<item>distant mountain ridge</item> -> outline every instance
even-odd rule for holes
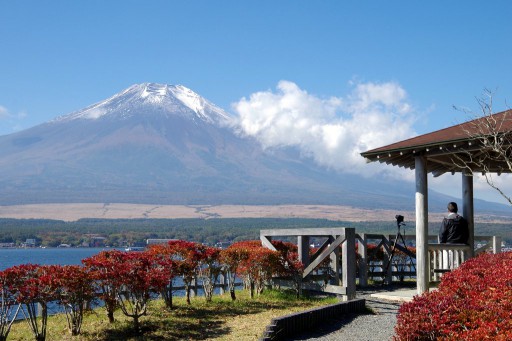
[[[257,142],[250,138],[239,136],[232,127],[233,118],[225,111],[184,86],[148,83],[134,85],[107,99],[75,112],[23,131],[0,137],[0,205],[37,203],[124,203],[193,205],[202,204],[245,204],[249,205],[302,204],[348,205],[353,207],[412,210],[414,205],[414,184],[394,182],[382,179],[340,174],[317,166],[312,160],[303,158],[296,149],[263,150]],[[432,209],[443,210],[448,197],[434,192],[430,196]],[[487,205],[489,209],[501,206],[480,201],[476,205]]]

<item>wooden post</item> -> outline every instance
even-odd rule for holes
[[[428,257],[428,193],[427,170],[427,161],[425,157],[421,155],[415,156],[415,167],[416,189],[415,199],[416,213],[416,243],[417,293],[422,294],[429,291]]]
[[[356,294],[356,270],[355,247],[355,228],[345,228],[345,236],[346,240],[342,245],[342,275],[343,285],[346,289],[346,294],[344,297],[345,300],[351,300],[355,298]]]
[[[468,223],[469,235],[468,244],[470,247],[468,257],[472,258],[474,255],[474,209],[473,186],[473,176],[465,172],[462,172],[462,189],[463,209],[462,216],[466,219]]]
[[[272,241],[272,237],[270,236],[266,236],[261,234],[261,231],[260,233],[260,241],[262,242],[262,246],[263,246],[274,251],[277,251],[275,247],[273,245],[271,241]]]
[[[333,250],[333,251],[330,255],[330,260],[331,268],[334,274],[334,276],[329,282],[330,284],[338,286],[341,285],[340,270],[340,268],[343,269],[340,265],[340,248],[338,247]],[[339,236],[335,235],[331,237],[328,239],[336,240]],[[342,248],[346,245],[346,241],[343,245],[342,243]]]
[[[493,253],[496,254],[501,252],[501,237],[497,236],[493,236],[492,239]]]
[[[198,290],[197,281],[197,277],[194,277],[191,284],[191,297],[196,297],[197,295]]]
[[[393,280],[393,275],[392,277],[393,269],[393,261],[389,262],[390,259],[392,254],[392,248],[393,242],[395,238],[395,235],[388,235],[387,238],[387,243],[388,247],[384,249],[386,250],[385,266],[388,272],[385,275],[386,280],[384,281],[388,284],[391,284]]]
[[[219,276],[219,294],[223,296],[226,290],[226,282],[224,273],[220,273]]]
[[[358,239],[358,253],[360,257],[359,262],[359,285],[363,287],[367,286],[368,284],[368,276],[367,243],[367,238],[365,233],[359,235],[361,236]]]
[[[298,248],[298,253],[299,259],[303,264],[305,268],[310,264],[309,247],[310,249],[310,240],[309,236],[301,235],[300,234],[297,238],[298,240],[297,244]]]

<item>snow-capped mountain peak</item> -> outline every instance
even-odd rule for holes
[[[65,121],[79,119],[85,119],[94,120],[112,115],[124,118],[141,115],[153,114],[157,112],[167,115],[179,115],[193,119],[198,118],[203,121],[222,125],[229,122],[231,118],[224,110],[216,106],[187,87],[180,85],[173,85],[153,83],[144,83],[140,84],[136,84],[105,100],[94,104],[79,111],[59,117],[53,121]]]

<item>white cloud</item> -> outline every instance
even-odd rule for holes
[[[355,173],[370,176],[386,176],[414,182],[415,175],[414,171],[386,165],[375,162],[367,164],[359,153],[409,138],[417,135],[413,126],[417,119],[427,116],[417,116],[408,100],[406,91],[398,84],[393,82],[381,83],[353,83],[351,92],[345,96],[324,98],[310,94],[293,82],[280,81],[275,91],[269,90],[255,93],[233,104],[234,109],[238,114],[238,125],[243,134],[253,136],[266,148],[293,147],[299,148],[304,156],[310,157],[319,165],[346,173]],[[429,188],[458,198],[462,196],[460,172],[454,175],[445,174],[437,178],[429,176]],[[507,204],[499,194],[486,183],[483,176],[479,175],[474,178],[474,192],[476,198]],[[508,195],[512,196],[512,175],[504,174],[500,176],[493,175],[494,182]]]
[[[27,118],[27,114],[25,111],[21,111],[16,114],[14,114],[5,107],[0,105],[0,121],[2,121],[2,131],[8,131],[12,132],[16,131],[21,130],[20,122]]]
[[[16,118],[21,120],[26,118],[28,116],[26,112],[24,111],[19,112],[16,116]]]
[[[412,126],[416,118],[408,101],[406,91],[398,84],[393,82],[383,83],[363,83],[355,84],[351,93],[343,97],[322,98],[308,93],[293,82],[279,81],[276,91],[267,90],[255,93],[232,104],[239,117],[238,125],[243,134],[253,136],[266,148],[292,146],[299,148],[303,154],[312,158],[320,165],[343,172],[359,173],[396,172],[397,168],[393,170],[367,163],[359,154],[364,151],[389,144],[416,135]]]
[[[462,198],[462,182],[460,173],[456,173],[452,175],[448,173],[437,178],[429,177],[429,187],[438,192],[453,196],[458,198]],[[480,199],[496,202],[503,204],[508,204],[505,198],[499,194],[499,192],[488,185],[483,175],[479,174],[475,174],[473,182],[474,192],[474,197]],[[507,196],[512,197],[512,174],[502,174],[499,176],[496,174],[491,174],[493,180],[496,186],[502,190]]]
[[[5,119],[10,117],[9,111],[4,107],[0,105],[0,119]]]

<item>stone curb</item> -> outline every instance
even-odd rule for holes
[[[330,319],[337,318],[344,314],[351,313],[362,313],[366,311],[365,305],[366,301],[365,299],[358,299],[316,308],[301,312],[295,313],[272,319],[270,324],[267,326],[263,336],[259,339],[260,341],[281,340],[286,337],[289,337],[295,334],[310,330],[317,325]]]

